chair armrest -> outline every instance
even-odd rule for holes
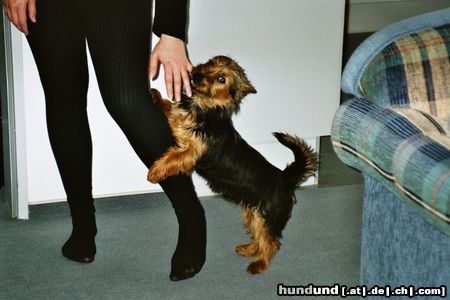
[[[414,109],[396,108],[382,108],[362,99],[353,99],[341,105],[333,120],[332,133],[332,141],[335,151],[340,159],[345,163],[373,177],[394,193],[425,219],[446,233],[450,235],[450,137],[443,134],[438,126],[420,112]]]

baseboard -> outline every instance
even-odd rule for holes
[[[163,192],[162,189],[153,189],[151,190],[146,190],[132,191],[120,193],[111,193],[99,194],[95,194],[92,196],[96,199],[106,198],[113,197],[117,197],[133,195],[145,194],[158,193]],[[44,204],[49,204],[56,203],[65,202],[68,200],[65,198],[56,198],[52,199],[48,199],[36,201],[28,202],[29,206],[39,205]]]

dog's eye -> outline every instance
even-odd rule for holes
[[[221,76],[217,78],[217,79],[219,83],[224,84],[226,83],[226,81],[225,77]]]

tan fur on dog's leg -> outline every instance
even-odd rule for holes
[[[247,272],[253,274],[257,274],[262,273],[267,270],[273,257],[280,246],[280,242],[269,234],[267,227],[263,218],[259,214],[259,212],[255,210],[254,215],[255,239],[258,244],[258,251],[255,260],[247,267]]]
[[[192,172],[199,157],[204,154],[205,148],[204,146],[194,135],[187,140],[180,143],[178,147],[172,147],[167,150],[164,155],[154,162],[148,173],[148,177],[147,178],[150,182],[155,183],[159,182],[169,177],[180,173],[189,174]]]
[[[258,250],[258,245],[255,239],[254,238],[254,229],[252,225],[253,221],[253,210],[246,208],[244,208],[243,213],[243,222],[248,234],[249,234],[251,239],[250,243],[246,244],[238,245],[235,250],[239,255],[246,257],[255,256]]]

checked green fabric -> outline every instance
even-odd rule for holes
[[[450,54],[450,24],[447,24],[407,34],[395,39],[383,48],[364,68],[358,81],[359,97],[342,104],[334,118],[332,133],[332,140],[336,153],[345,163],[358,169],[376,179],[406,203],[415,211],[446,234],[450,235]]]
[[[381,107],[398,106],[406,106],[430,115],[448,132],[450,113],[450,63],[449,59],[450,45],[450,24],[435,28],[431,28],[402,37],[390,44],[369,64],[364,72],[360,81],[360,89],[365,98]]]

